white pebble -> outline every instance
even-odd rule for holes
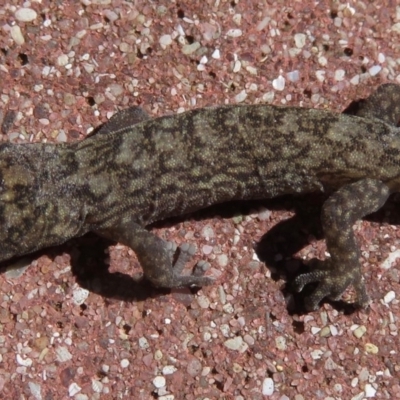
[[[76,305],[81,305],[85,302],[89,295],[89,291],[86,289],[76,286],[73,290],[73,300]]]
[[[95,379],[92,379],[92,388],[95,393],[101,393],[103,389],[103,383]]]
[[[105,17],[111,21],[112,22],[113,22],[118,19],[118,14],[111,10],[105,10],[103,13]]]
[[[297,70],[293,70],[295,71],[288,72],[286,75],[288,80],[292,82],[297,82],[299,79],[299,71]]]
[[[22,358],[20,354],[17,354],[16,357],[17,363],[22,366],[29,367],[32,365],[33,361],[29,358]]]
[[[72,359],[72,355],[66,347],[61,346],[57,348],[56,347],[55,353],[56,351],[56,357],[59,362],[64,362],[68,361]]]
[[[360,81],[360,75],[359,74],[355,75],[352,79],[351,77],[350,83],[353,85],[358,85]]]
[[[303,48],[305,45],[306,39],[306,35],[302,33],[298,33],[294,35],[295,44],[297,48]]]
[[[11,27],[10,33],[12,38],[17,45],[21,45],[25,43],[25,40],[21,30],[19,26],[17,25],[15,25]]]
[[[182,47],[182,53],[186,55],[189,55],[193,53],[201,47],[201,45],[199,42],[195,42],[191,44],[187,44]]]
[[[153,384],[158,390],[166,385],[166,379],[162,376],[156,376],[153,380]]]
[[[284,336],[279,336],[277,337],[276,337],[275,341],[277,349],[284,351],[288,348],[287,347],[286,340]]]
[[[263,30],[268,24],[270,22],[271,18],[268,16],[267,16],[262,19],[264,20],[262,20],[257,24],[256,29],[259,31]]]
[[[369,398],[374,397],[375,397],[376,391],[376,389],[370,384],[366,384],[364,390],[365,388],[365,397]]]
[[[141,349],[145,349],[149,348],[149,344],[146,338],[144,337],[140,337],[138,343],[139,341],[139,345]]]
[[[242,102],[247,98],[247,94],[245,90],[243,90],[235,96],[235,101],[238,103]]]
[[[69,385],[68,390],[69,396],[72,397],[74,396],[81,391],[81,387],[80,387],[74,382]]]
[[[280,76],[272,81],[272,85],[275,90],[279,90],[280,91],[284,90],[285,86],[285,79],[282,75],[278,75]]]
[[[368,71],[371,76],[374,76],[378,74],[382,69],[382,67],[378,65],[376,65],[369,68],[369,71]]]
[[[171,365],[167,365],[163,367],[162,371],[163,375],[170,375],[174,373],[177,369],[175,366]]]
[[[219,49],[215,49],[211,56],[212,58],[216,59],[220,59],[220,51]]]
[[[128,367],[130,363],[128,359],[122,359],[120,363],[120,364],[122,368],[126,368]]]
[[[229,339],[224,342],[225,347],[226,347],[229,349],[239,351],[240,353],[244,353],[248,348],[248,346],[246,342],[244,342],[241,336],[236,336],[235,338]]]
[[[345,75],[345,71],[343,69],[339,69],[335,71],[335,80],[337,81],[341,81],[343,80]]]
[[[315,71],[315,75],[317,78],[319,82],[323,82],[325,80],[325,76],[326,72],[324,70],[320,69],[317,71]]]
[[[327,65],[327,61],[326,57],[322,56],[318,58],[318,61],[321,66],[325,66]]]
[[[162,35],[159,40],[159,42],[162,48],[164,49],[168,46],[172,44],[173,41],[171,35],[167,34],[166,35]]]
[[[69,60],[67,55],[65,54],[60,54],[62,55],[58,56],[57,60],[57,64],[60,66],[66,66],[68,64]]]
[[[241,67],[241,62],[238,60],[237,59],[234,63],[233,70],[234,73],[236,73],[240,71]]]
[[[42,400],[41,390],[41,386],[38,384],[34,382],[29,382],[28,384],[30,391],[34,398],[38,400]]]
[[[274,383],[272,379],[273,378],[265,378],[263,382],[262,389],[262,394],[266,396],[270,396],[273,394],[274,390]]]
[[[242,30],[240,29],[229,29],[227,32],[227,36],[236,38],[237,37],[243,36],[242,35]]]
[[[398,22],[394,24],[391,28],[391,30],[395,32],[400,33],[400,22]]]
[[[203,309],[205,309],[209,308],[210,304],[209,300],[206,296],[202,295],[201,295],[197,297],[197,302],[199,306]]]
[[[26,8],[19,8],[15,13],[15,17],[18,21],[25,22],[30,22],[36,19],[37,15],[36,11],[32,10],[34,9]]]
[[[384,296],[384,300],[383,298],[385,304],[388,304],[395,299],[396,295],[394,291],[390,291]]]
[[[323,351],[318,349],[314,350],[313,350],[310,354],[312,358],[312,359],[316,360],[321,359],[322,355],[323,355]]]

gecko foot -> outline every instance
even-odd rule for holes
[[[356,294],[355,306],[364,308],[369,304],[370,300],[367,293],[362,275],[358,266],[348,266],[344,264],[339,268],[333,265],[331,260],[323,261],[316,260],[317,267],[312,272],[301,274],[294,280],[293,287],[296,292],[301,292],[306,285],[312,283],[317,283],[316,289],[305,300],[305,306],[308,311],[317,310],[322,299],[327,298],[331,300],[339,300],[346,289],[351,285],[354,287]]]
[[[209,267],[209,263],[203,261],[199,261],[194,268],[192,275],[182,275],[182,272],[185,266],[192,258],[196,251],[196,246],[192,244],[184,243],[178,247],[174,242],[166,242],[166,249],[173,261],[172,265],[173,271],[173,279],[175,283],[174,286],[204,286],[212,284],[215,281],[210,277],[205,277],[204,274]]]

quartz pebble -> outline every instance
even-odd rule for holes
[[[262,389],[262,394],[265,396],[271,396],[274,392],[274,383],[272,379],[273,378],[265,378],[263,382]]]
[[[18,21],[25,22],[30,22],[36,19],[37,17],[37,13],[33,9],[27,8],[19,8],[15,13],[15,17]]]
[[[158,390],[166,385],[166,379],[162,376],[156,376],[153,380],[153,384]]]

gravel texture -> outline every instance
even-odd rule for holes
[[[4,269],[0,277],[0,398],[9,399],[208,399],[270,399],[274,400],[400,398],[399,284],[400,268],[400,241],[398,199],[395,195],[382,212],[355,225],[362,252],[362,261],[367,286],[373,301],[369,310],[349,313],[341,304],[323,304],[319,310],[308,314],[300,313],[297,300],[285,290],[284,283],[301,265],[301,259],[325,258],[325,247],[318,235],[318,195],[302,200],[302,208],[311,212],[306,224],[295,224],[283,234],[279,227],[293,223],[297,202],[291,199],[219,207],[154,227],[164,239],[197,244],[196,260],[202,259],[210,263],[210,273],[218,278],[216,285],[194,292],[190,290],[158,291],[134,280],[140,270],[133,251],[120,245],[107,243],[90,236],[18,261],[15,269]],[[208,105],[260,102],[342,110],[353,100],[365,97],[382,82],[400,82],[400,7],[397,1],[315,1],[249,0],[157,1],[87,0],[66,2],[44,1],[11,2],[4,0],[0,9],[0,136],[3,141],[24,142],[81,140],[118,110],[140,104],[150,115],[159,116]],[[260,240],[266,250],[256,252]]]

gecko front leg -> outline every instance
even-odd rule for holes
[[[356,300],[355,305],[365,307],[369,301],[359,263],[360,252],[353,231],[353,225],[359,219],[377,210],[383,206],[389,195],[389,189],[382,181],[371,179],[364,179],[344,186],[330,196],[323,206],[321,218],[328,251],[331,257],[312,272],[299,275],[294,282],[294,288],[298,293],[308,284],[314,282],[318,283],[317,289],[306,299],[305,305],[308,311],[317,309],[321,300],[326,297],[332,300],[338,300],[349,285],[353,285],[356,292]]]

